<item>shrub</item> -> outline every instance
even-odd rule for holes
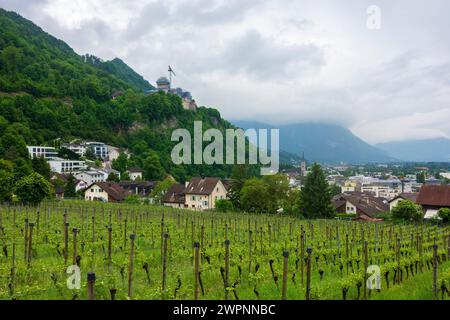
[[[421,206],[418,205],[413,202],[408,200],[406,200],[399,202],[397,206],[392,209],[392,216],[399,219],[418,221],[422,220],[423,216],[423,212]]]
[[[448,222],[450,221],[450,208],[442,208],[438,210],[438,215],[442,220],[442,221],[447,223]]]

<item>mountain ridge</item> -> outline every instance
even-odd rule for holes
[[[400,159],[404,161],[421,162],[450,162],[450,139],[444,138],[435,138],[431,139],[415,139],[399,141],[393,141],[385,143],[381,143],[374,145],[385,151],[392,156]]]
[[[278,126],[269,125],[261,122],[251,121],[242,121],[236,120],[231,122],[237,126],[244,129],[253,128],[257,129],[262,128],[280,128],[280,149],[301,156],[304,151],[306,158],[310,161],[315,161],[324,163],[335,164],[343,162],[347,163],[356,164],[383,162],[392,162],[398,159],[391,157],[381,150],[365,142],[347,129],[334,124],[320,123],[301,123]]]

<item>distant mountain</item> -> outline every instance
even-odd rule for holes
[[[85,61],[112,75],[113,75],[122,80],[132,87],[139,90],[146,91],[150,90],[155,88],[151,84],[119,58],[116,58],[110,61],[104,61],[94,56],[88,55],[84,55]]]
[[[315,123],[301,123],[274,127],[263,123],[244,121],[233,121],[233,124],[244,129],[253,128],[257,129],[264,128],[270,129],[275,128],[280,128],[280,149],[300,156],[304,151],[306,160],[334,164],[342,162],[355,164],[396,161],[384,151],[373,146],[365,142],[356,136],[349,130],[336,125]]]
[[[381,143],[375,146],[387,152],[391,156],[405,161],[418,162],[450,162],[450,139],[442,138],[437,138],[435,139],[417,140],[397,141],[395,142]]]

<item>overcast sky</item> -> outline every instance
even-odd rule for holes
[[[0,0],[0,7],[15,11],[39,25],[46,31],[68,43],[79,54],[90,53],[107,60],[118,56],[153,84],[160,75],[167,75],[167,65],[171,65],[177,74],[173,84],[190,91],[199,104],[217,108],[226,119],[255,120],[276,124],[300,122],[320,122],[335,123],[347,127],[360,137],[371,143],[418,138],[450,137],[450,2],[446,0],[371,0],[328,0],[166,0],[162,1],[134,0]],[[377,5],[381,10],[380,30],[367,28],[367,7]]]

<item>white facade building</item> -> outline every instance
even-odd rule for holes
[[[94,183],[100,182],[104,182],[108,179],[104,172],[97,170],[89,170],[87,171],[80,172],[75,175],[75,177],[79,180],[81,180],[85,181],[88,186]]]
[[[100,158],[103,159],[107,158],[109,153],[108,152],[108,147],[106,144],[99,142],[86,142],[86,148],[92,148],[94,152],[95,155]]]
[[[48,160],[48,162],[51,168],[52,172],[61,173],[59,174],[66,173],[76,173],[85,170],[87,167],[84,161],[74,160],[69,160],[58,158],[52,158]]]
[[[51,147],[37,146],[27,146],[27,149],[29,154],[31,158],[38,158],[43,157],[47,159],[52,158],[58,157],[58,153],[55,148]]]

